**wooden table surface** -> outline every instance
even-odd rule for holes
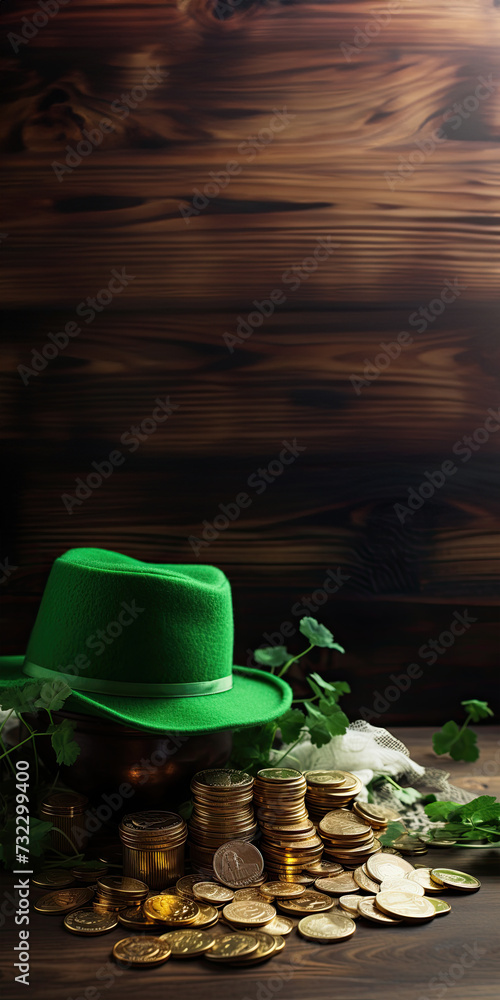
[[[323,1000],[435,1000],[447,996],[452,1000],[498,1000],[498,979],[498,854],[498,850],[437,849],[413,860],[431,865],[439,863],[465,870],[479,877],[483,886],[477,894],[442,893],[452,903],[452,912],[420,926],[382,927],[359,920],[354,937],[334,945],[315,945],[300,938],[295,930],[287,937],[285,950],[270,962],[243,970],[212,965],[205,960],[174,961],[146,971],[121,969],[109,958],[113,943],[125,934],[122,928],[90,941],[65,933],[61,920],[31,913],[31,978],[28,996],[41,1000],[113,1000],[143,997],[154,1000],[181,994],[183,1000],[199,1000],[208,995],[226,1000]],[[480,730],[481,759],[475,764],[446,763],[454,781],[480,794],[486,790],[498,795],[500,788],[500,727]],[[5,918],[12,876],[2,878],[2,998],[9,1000],[23,995],[23,985],[13,982],[13,946],[17,939],[12,916]],[[394,734],[407,743],[413,758],[426,766],[438,763],[430,748],[431,729],[397,729]]]

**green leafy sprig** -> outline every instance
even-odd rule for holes
[[[273,765],[277,766],[292,753],[294,748],[307,737],[317,748],[327,743],[335,736],[342,735],[346,732],[349,720],[338,704],[339,697],[351,691],[349,685],[343,681],[327,682],[317,673],[311,673],[306,679],[312,691],[311,697],[295,699],[295,703],[300,702],[304,708],[291,708],[281,717],[270,723],[237,731],[233,735],[232,764],[252,773],[269,764],[272,746],[279,729],[284,744],[291,744],[286,751]],[[331,631],[311,617],[305,617],[300,620],[299,630],[309,641],[309,646],[298,654],[292,654],[283,646],[268,647],[254,651],[254,659],[261,665],[269,668],[271,674],[281,667],[277,676],[282,677],[292,664],[310,652],[315,646],[332,649],[344,653],[343,647],[336,643]]]
[[[458,843],[466,844],[473,841],[495,842],[500,841],[500,804],[494,796],[482,795],[463,805],[450,801],[436,801],[429,803],[424,807],[427,815],[434,822],[444,821],[445,826],[439,828],[439,835],[444,834]]]
[[[36,740],[43,737],[50,737],[58,764],[72,765],[80,752],[79,746],[73,738],[76,724],[67,719],[55,724],[51,713],[60,709],[71,694],[71,689],[64,680],[49,681],[29,682],[21,687],[13,687],[2,693],[1,708],[9,712],[0,727],[0,761],[5,758],[13,771],[11,756],[25,744],[31,743],[35,762],[36,776],[38,780],[39,764]],[[7,748],[1,738],[3,727],[14,712],[30,734],[12,748]],[[48,723],[45,727],[33,729],[25,718],[25,714],[39,715],[42,710],[48,715]]]
[[[489,716],[493,716],[493,712],[489,707],[487,702],[474,699],[470,699],[460,702],[466,711],[466,718],[461,727],[454,721],[447,722],[440,731],[433,734],[433,747],[436,754],[441,755],[447,753],[455,760],[460,760],[472,762],[479,758],[479,750],[477,746],[477,734],[468,727],[470,722],[477,722]]]

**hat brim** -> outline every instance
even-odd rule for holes
[[[251,726],[275,720],[289,709],[292,701],[292,690],[285,681],[259,669],[235,666],[233,670],[233,686],[231,690],[215,694],[181,698],[138,698],[100,695],[95,697],[75,691],[64,705],[64,710],[105,717],[125,725],[153,732],[175,731],[193,733],[209,732]],[[22,671],[24,656],[0,657],[0,708],[2,700],[2,691],[23,685],[31,680]]]

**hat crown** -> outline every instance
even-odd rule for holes
[[[213,681],[232,675],[233,633],[232,601],[229,581],[221,570],[211,565],[150,564],[107,550],[87,548],[70,550],[54,561],[27,648],[26,662],[70,676],[122,683],[179,684]]]

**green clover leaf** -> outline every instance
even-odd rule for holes
[[[65,681],[61,680],[54,680],[52,681],[43,683],[41,689],[39,697],[35,703],[37,707],[43,708],[48,711],[55,711],[61,708],[66,700],[72,693],[71,689]]]
[[[495,715],[489,707],[487,702],[475,699],[470,699],[461,702],[473,722],[477,722],[484,718]]]
[[[264,666],[275,667],[283,666],[287,661],[291,655],[284,646],[279,645],[274,647],[267,647],[255,650],[253,655],[256,662]]]
[[[330,630],[317,622],[317,620],[311,617],[305,617],[300,620],[299,628],[301,633],[308,639],[311,644],[319,647],[335,649],[341,652],[346,652],[343,648],[334,642],[334,637]]]
[[[57,763],[69,766],[75,762],[80,752],[80,748],[77,742],[73,738],[76,724],[65,718],[60,724],[54,727],[50,726],[47,731],[51,733],[51,740],[52,746],[56,754]]]

